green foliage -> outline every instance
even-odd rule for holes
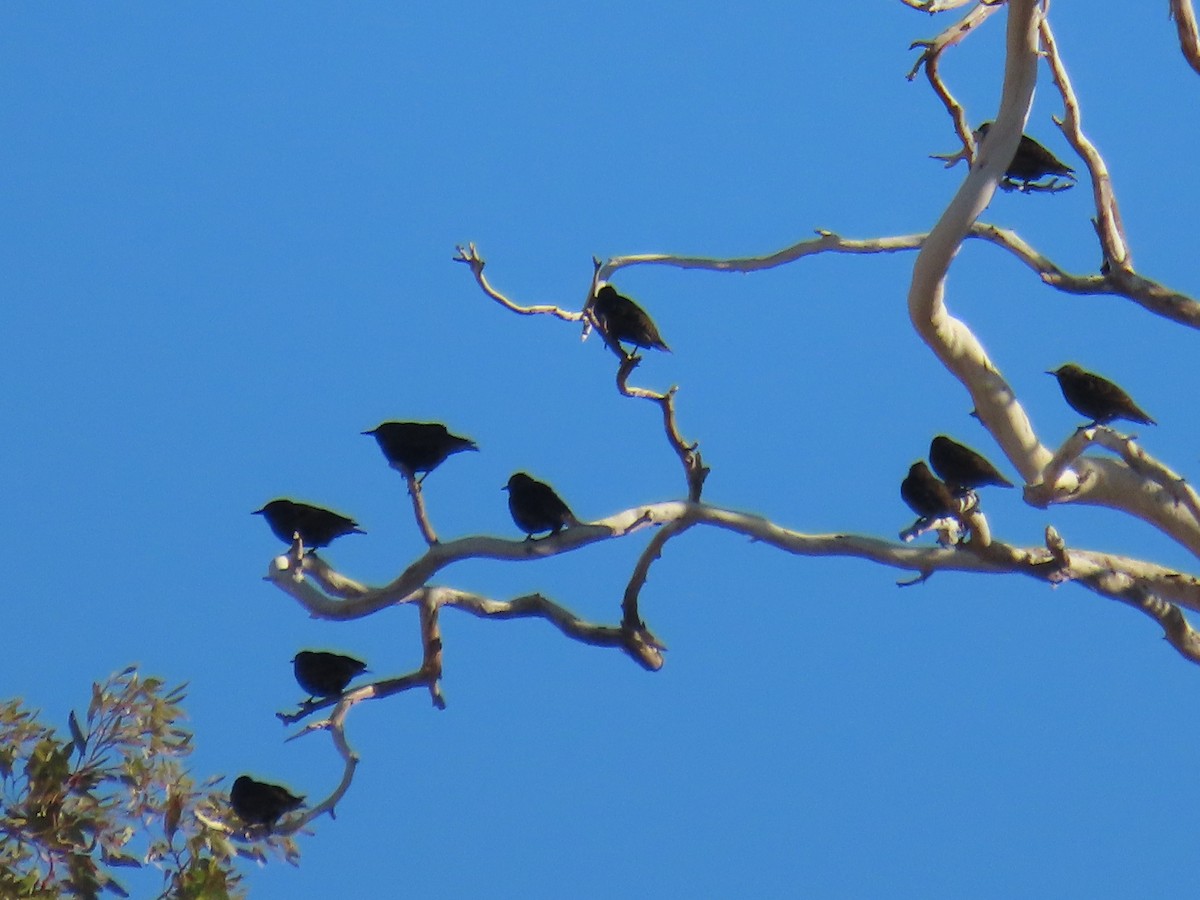
[[[181,763],[191,749],[192,733],[181,725],[184,684],[165,692],[161,679],[140,677],[132,666],[101,684],[94,684],[85,723],[72,712],[68,718],[69,739],[64,739],[19,700],[0,701],[0,897],[35,900],[64,897],[99,898],[103,893],[129,897],[113,870],[151,865],[162,871],[161,900],[221,900],[245,896],[234,862],[238,855],[265,862],[268,850],[294,863],[299,853],[292,838],[266,834],[251,844],[234,840],[245,837],[237,827],[223,824],[231,817],[224,794],[213,789],[219,777],[197,786]]]

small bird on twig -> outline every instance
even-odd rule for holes
[[[478,446],[474,441],[450,433],[444,424],[438,423],[388,421],[362,434],[373,436],[390,465],[410,477],[415,477],[421,472],[420,482],[452,454],[465,451],[478,451]]]
[[[509,492],[509,509],[515,523],[531,540],[535,532],[549,531],[552,536],[565,526],[578,524],[578,520],[565,503],[548,484],[538,481],[522,471],[512,475],[503,489]]]
[[[593,308],[598,326],[609,343],[620,347],[620,342],[624,341],[639,347],[670,352],[669,348],[663,340],[656,325],[647,313],[632,300],[620,294],[609,284],[603,284],[598,290],[594,299]]]
[[[1014,155],[1005,172],[1005,179],[1013,186],[1022,190],[1037,189],[1036,181],[1047,176],[1061,176],[1075,181],[1074,170],[1058,159],[1046,148],[1035,140],[1023,134]],[[981,124],[976,133],[981,141],[987,134],[990,128],[994,123],[989,121]]]
[[[292,795],[287,789],[279,785],[257,781],[245,775],[241,775],[235,781],[230,791],[230,804],[240,819],[248,825],[263,825],[273,827],[281,816],[302,806],[305,797]]]
[[[1100,376],[1085,370],[1073,363],[1068,363],[1046,373],[1055,376],[1065,399],[1073,409],[1092,420],[1091,425],[1106,425],[1117,419],[1124,419],[1142,424],[1155,425],[1156,421],[1138,407],[1129,395],[1117,385]]]
[[[274,536],[290,545],[298,534],[305,548],[316,549],[324,547],[338,537],[353,533],[365,533],[352,519],[322,508],[284,498],[280,498],[271,501],[252,514],[263,515]]]
[[[938,435],[931,442],[929,454],[930,463],[937,474],[957,496],[977,488],[990,485],[1012,487],[1012,483],[1003,476],[990,461],[974,450],[943,435]]]
[[[293,658],[294,674],[300,686],[314,698],[332,697],[342,694],[351,680],[366,670],[366,663],[355,658],[330,652],[305,650],[300,652]]]

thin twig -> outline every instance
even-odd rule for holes
[[[948,28],[931,40],[914,42],[909,49],[922,48],[922,52],[907,75],[907,80],[912,81],[923,66],[932,88],[947,110],[954,124],[955,130],[963,145],[963,150],[958,154],[941,158],[945,159],[948,167],[954,165],[959,159],[966,158],[969,162],[975,158],[975,143],[973,130],[967,120],[965,110],[951,93],[940,75],[939,68],[941,54],[948,48],[958,44],[1001,7],[980,3],[961,20]]]
[[[402,472],[412,504],[418,526],[427,544],[432,545],[438,543],[438,539],[428,516],[423,497],[421,480],[416,478],[412,473]]]
[[[651,539],[636,563],[629,582],[624,592],[621,605],[622,613],[621,623],[623,628],[634,630],[646,628],[639,611],[639,601],[640,593],[648,579],[650,566],[660,557],[664,546],[673,537],[684,532],[691,527],[691,522],[684,517],[659,530]]]
[[[481,289],[495,301],[511,311],[523,315],[536,315],[541,314],[550,315],[568,321],[581,321],[582,313],[564,309],[551,305],[520,306],[506,297],[491,286],[484,274],[486,262],[478,252],[474,243],[470,243],[465,247],[460,245],[456,248],[457,254],[453,260],[468,265]]]
[[[1109,173],[1102,157],[1090,140],[1082,133],[1081,111],[1068,74],[1063,64],[1048,20],[1043,17],[1040,22],[1039,33],[1054,81],[1062,98],[1065,112],[1061,125],[1064,135],[1083,160],[1091,177],[1095,207],[1097,212],[1096,229],[1104,256],[1110,268],[1132,271],[1133,263]]]
[[[900,0],[904,5],[917,10],[933,14],[958,8],[976,0]]]
[[[698,502],[701,497],[704,483],[710,471],[704,464],[697,443],[686,441],[679,432],[674,400],[678,389],[675,385],[663,394],[643,388],[628,386],[628,378],[642,359],[638,356],[627,356],[619,367],[616,378],[618,390],[624,396],[651,401],[659,405],[663,418],[664,430],[669,443],[683,466],[688,490],[688,500]]]

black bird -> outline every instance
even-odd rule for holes
[[[548,484],[536,480],[523,472],[517,472],[511,476],[503,490],[509,491],[508,505],[515,524],[531,538],[535,532],[549,531],[552,536],[565,526],[578,523],[577,519],[565,503]]]
[[[479,450],[476,443],[468,438],[452,435],[442,423],[408,422],[394,422],[385,422],[363,434],[373,436],[390,465],[410,477],[423,473],[421,480],[454,453]]]
[[[1093,425],[1106,425],[1116,419],[1124,419],[1138,423],[1156,425],[1155,420],[1137,406],[1128,394],[1117,385],[1100,376],[1085,370],[1072,362],[1046,373],[1056,376],[1065,399],[1074,410],[1091,419]]]
[[[1005,173],[1005,178],[1013,183],[1021,182],[1023,188],[1027,188],[1030,183],[1047,176],[1062,176],[1074,179],[1074,170],[1055,157],[1047,148],[1028,136],[1023,134],[1014,155]],[[977,131],[980,139],[985,137],[993,123],[989,121],[980,125]]]
[[[353,533],[365,533],[353,520],[328,510],[287,499],[280,498],[271,501],[253,513],[263,515],[273,533],[282,541],[291,545],[297,532],[305,547],[312,549],[324,547],[338,537]]]
[[[329,652],[304,650],[299,652],[292,660],[296,679],[300,686],[313,697],[330,697],[340,695],[352,679],[366,670],[366,663],[354,658]]]
[[[960,495],[977,488],[990,485],[1005,487],[1014,486],[987,459],[974,450],[943,435],[938,435],[931,442],[929,453],[930,464],[937,474],[955,494]]]
[[[918,461],[912,465],[900,488],[901,497],[910,508],[921,518],[936,518],[951,515],[959,510],[959,504],[945,484],[933,475],[924,461]]]
[[[622,340],[639,347],[670,352],[669,348],[663,340],[655,324],[647,313],[632,300],[620,294],[608,283],[599,288],[592,307],[599,327],[610,343],[619,346]]]
[[[243,774],[236,779],[230,791],[230,804],[240,819],[248,825],[264,825],[273,827],[281,816],[302,806],[304,798],[293,795],[285,787],[257,781]]]

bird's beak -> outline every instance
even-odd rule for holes
[[[265,507],[254,511],[250,514],[256,515],[263,514],[265,511]]]
[[[1045,370],[1045,374],[1056,375],[1057,375],[1057,372],[1051,370],[1047,370],[1046,372]]]
[[[373,429],[365,431],[364,431],[359,434],[366,435],[374,435],[377,430],[378,429]]]

